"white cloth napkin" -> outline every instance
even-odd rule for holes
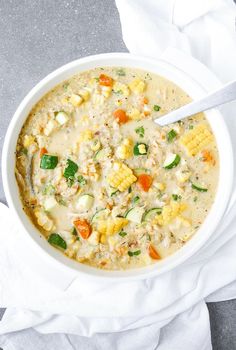
[[[0,253],[0,307],[9,307],[0,324],[0,344],[5,350],[58,349],[143,349],[147,350],[157,348],[163,350],[181,349],[198,350],[211,349],[211,343],[208,312],[204,300],[214,301],[236,298],[236,265],[235,261],[236,241],[236,205],[233,206],[210,242],[196,255],[182,266],[157,278],[141,281],[132,281],[120,283],[91,282],[81,277],[75,278],[60,270],[55,276],[50,266],[44,267],[45,262],[35,262],[34,253],[29,245],[21,237],[22,233],[14,225],[14,221],[8,209],[1,204],[0,209],[1,230]],[[169,47],[177,48],[201,60],[223,81],[236,78],[235,64],[236,60],[235,20],[236,10],[232,0],[175,0],[116,0],[120,14],[124,40],[130,52],[155,57],[162,56],[174,61],[177,66],[181,66],[181,54],[172,50],[164,51]],[[205,68],[196,62],[194,71],[189,73],[205,85],[207,91],[219,85],[218,80]],[[233,110],[230,106],[222,110],[227,116],[231,134],[235,134],[236,126],[233,120]],[[70,333],[42,337],[39,333]],[[27,329],[33,329],[19,333],[4,334],[15,331]],[[180,68],[187,70],[188,66]]]

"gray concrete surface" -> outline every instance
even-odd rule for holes
[[[127,51],[122,39],[120,24],[117,10],[115,6],[114,0],[80,0],[76,1],[72,0],[65,1],[55,0],[0,0],[0,31],[1,35],[0,46],[0,145],[1,149],[8,124],[18,104],[29,90],[46,75],[56,68],[74,59],[92,54],[116,51]],[[236,350],[236,336],[235,332],[236,316],[236,301],[208,304],[210,314],[213,346],[214,350]],[[0,200],[5,201],[2,185],[0,182]]]

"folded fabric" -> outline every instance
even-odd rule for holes
[[[236,205],[233,205],[212,239],[199,253],[175,270],[157,277],[142,281],[134,281],[115,283],[89,281],[82,276],[77,278],[68,275],[62,271],[59,279],[55,277],[50,265],[42,275],[41,268],[32,259],[33,252],[28,251],[26,242],[20,238],[22,234],[12,223],[11,215],[8,209],[1,204],[0,209],[1,230],[0,261],[0,307],[9,307],[0,324],[0,334],[11,332],[32,327],[40,333],[68,333],[73,335],[52,335],[49,341],[31,329],[30,335],[34,341],[28,344],[23,332],[21,340],[22,349],[55,349],[59,347],[69,349],[154,349],[157,345],[160,350],[181,349],[211,349],[209,318],[205,302],[208,296],[210,301],[228,299],[236,297],[236,273],[234,257],[236,245]],[[116,0],[120,14],[124,40],[130,52],[153,57],[162,57],[188,73],[197,81],[201,80],[207,92],[220,85],[219,81],[203,66],[196,61],[194,71],[188,71],[190,67],[181,65],[181,53],[174,50],[165,50],[169,47],[177,48],[199,59],[209,67],[224,81],[235,78],[236,45],[234,25],[236,10],[232,1],[216,0],[212,1],[162,0]],[[14,334],[0,337],[0,344],[5,350],[20,349],[15,347],[20,335]],[[236,127],[231,107],[221,111],[226,115],[232,135],[236,132]],[[93,336],[90,340],[79,336]]]

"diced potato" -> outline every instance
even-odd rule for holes
[[[139,153],[142,154],[146,154],[147,152],[145,144],[139,144],[138,147]]]
[[[50,211],[52,209],[58,204],[56,200],[53,196],[46,198],[44,202],[44,207],[46,211]]]
[[[42,227],[47,231],[51,231],[53,228],[54,224],[52,220],[47,216],[47,214],[42,211],[38,210],[35,211],[35,217],[36,215],[38,225]]]
[[[51,135],[53,131],[55,131],[58,126],[58,124],[55,120],[51,119],[52,120],[49,120],[44,129],[44,134],[47,136]]]
[[[69,102],[75,107],[77,107],[81,105],[83,101],[83,99],[80,95],[76,94],[72,94],[70,98],[69,97]]]
[[[190,176],[191,176],[191,172],[188,170],[181,170],[181,169],[177,171],[176,170],[175,174],[178,181],[178,182],[183,183],[189,180]]]
[[[93,97],[93,103],[98,106],[103,105],[105,100],[103,99],[106,98],[102,95],[98,93],[94,93],[92,99]]]
[[[98,231],[93,231],[91,235],[89,237],[87,241],[92,245],[98,245],[99,243],[99,241],[100,235]]]
[[[112,89],[112,87],[110,86],[101,86],[101,90],[102,94],[105,98],[108,98],[110,96]]]
[[[55,118],[57,122],[61,125],[62,125],[66,124],[69,119],[69,117],[67,113],[62,111],[60,112],[58,112]]]
[[[34,136],[30,135],[25,135],[24,137],[23,144],[25,148],[27,148],[32,145],[35,141],[35,140]]]

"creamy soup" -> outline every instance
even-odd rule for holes
[[[189,102],[189,96],[176,85],[162,77],[144,71],[125,68],[103,67],[78,74],[57,86],[41,99],[32,110],[25,123],[18,138],[16,154],[16,176],[24,209],[41,234],[55,247],[72,259],[103,269],[116,270],[146,266],[164,259],[185,245],[196,232],[204,220],[214,200],[218,180],[219,164],[216,143],[210,127],[202,113],[180,122],[161,128],[152,120]]]

